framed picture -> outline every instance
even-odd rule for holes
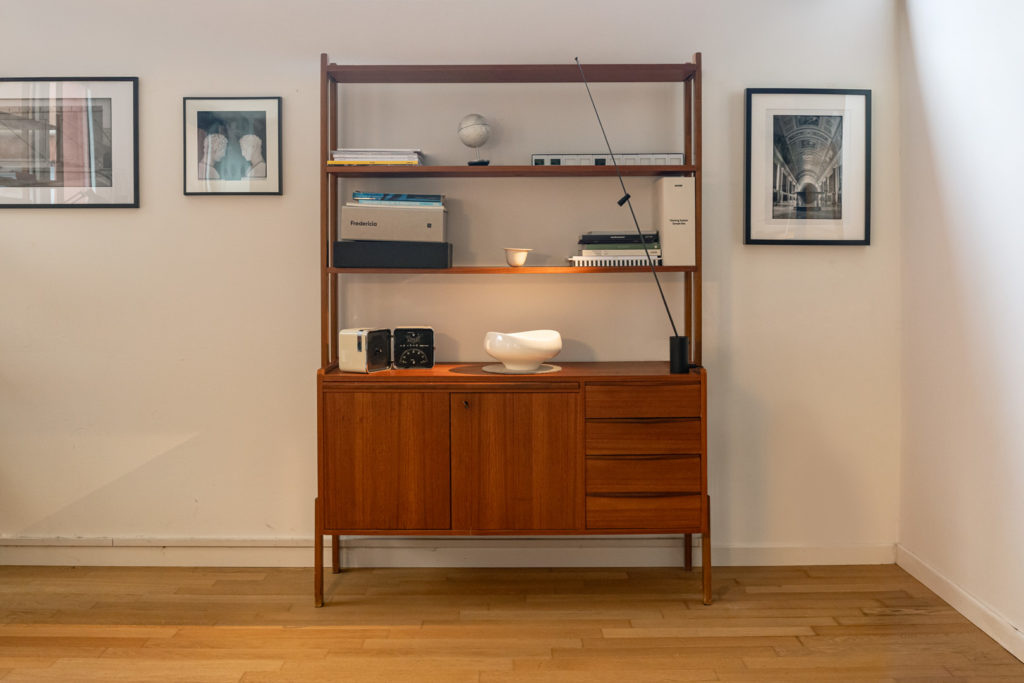
[[[866,245],[870,244],[870,126],[871,104],[869,90],[756,88],[746,90],[746,147],[745,244]]]
[[[138,77],[74,78],[0,78],[0,208],[135,208],[139,207],[138,118]]]
[[[281,125],[281,97],[231,97],[209,98],[186,97],[183,101],[184,119],[184,195],[278,195],[282,194]]]

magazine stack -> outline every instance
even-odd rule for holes
[[[417,149],[352,148],[340,148],[332,151],[328,164],[336,166],[381,165],[423,165],[423,156],[421,150]]]
[[[658,232],[614,231],[592,231],[582,234],[578,242],[579,250],[578,255],[570,257],[573,267],[616,267],[662,265],[662,253]]]

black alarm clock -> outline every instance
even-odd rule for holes
[[[419,326],[415,327],[407,327],[395,328],[393,332],[393,360],[395,368],[431,368],[434,364],[434,330],[430,327]]]

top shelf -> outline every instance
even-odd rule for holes
[[[326,64],[326,74],[337,83],[537,83],[582,82],[579,68],[574,62],[567,64],[489,65],[348,65]],[[583,64],[583,71],[588,82],[679,82],[693,79],[698,67],[692,63],[673,64]]]
[[[607,177],[616,175],[616,168],[612,166],[440,166],[421,165],[332,165],[328,164],[326,168],[327,173],[341,177],[537,177],[541,178],[554,177]],[[673,176],[694,174],[697,170],[695,165],[630,165],[617,167],[623,176]]]

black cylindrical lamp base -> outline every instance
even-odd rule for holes
[[[673,374],[685,374],[689,372],[689,338],[686,336],[670,336],[670,372]]]

